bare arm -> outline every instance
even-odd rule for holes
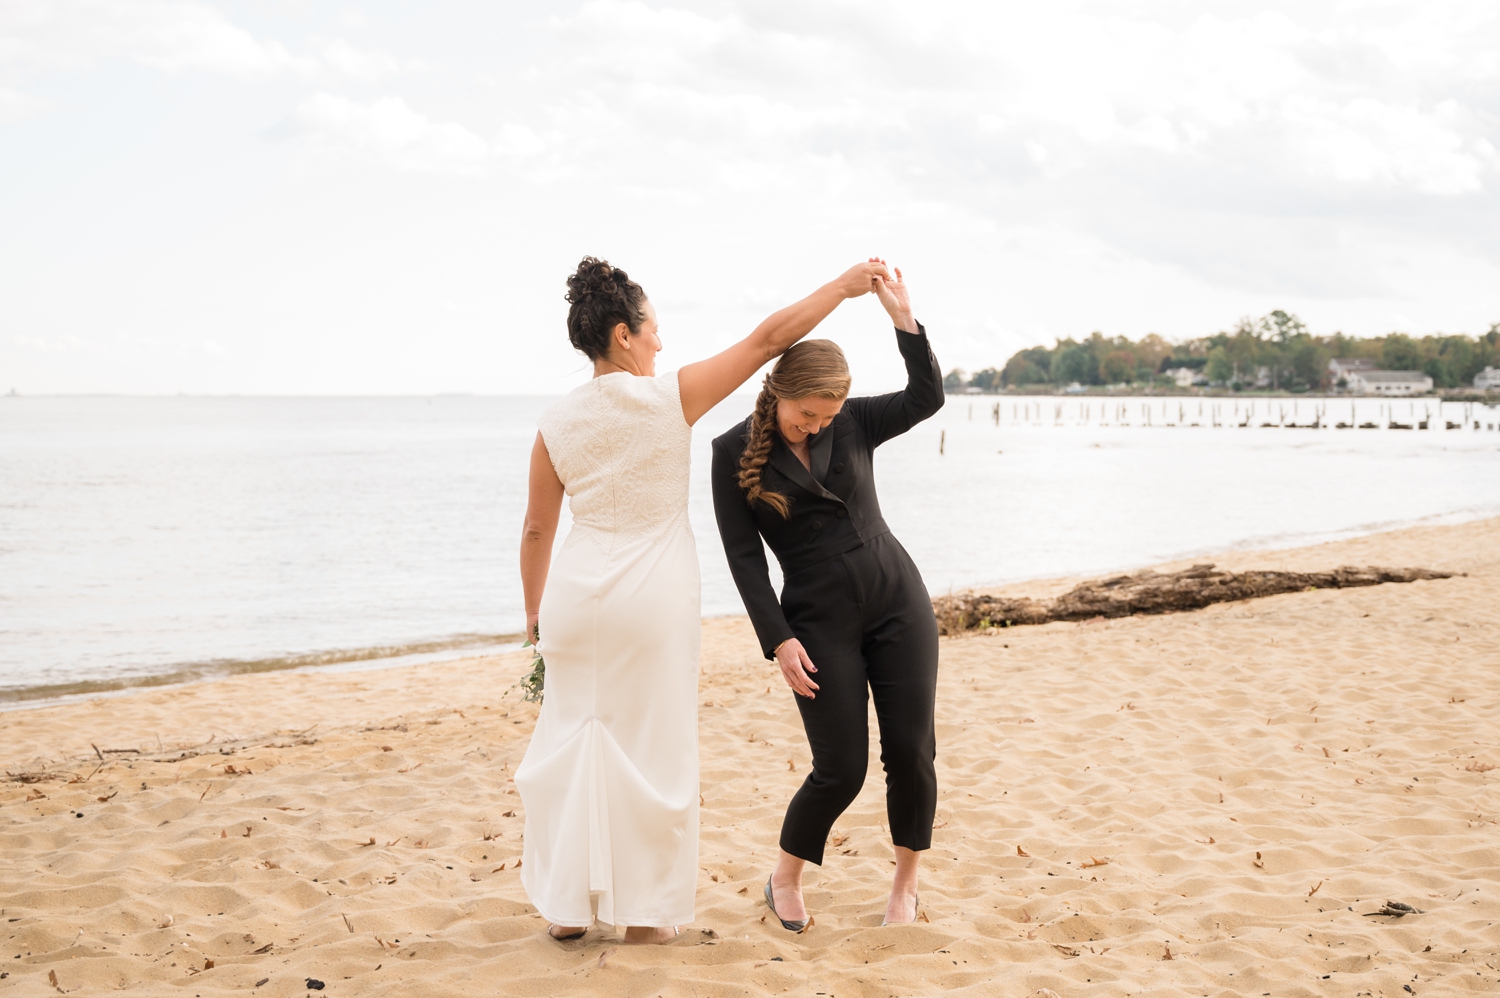
[[[564,488],[553,466],[542,435],[538,433],[533,449],[530,462],[528,501],[520,547],[520,565],[525,603],[527,636],[536,640],[540,605],[549,569],[554,540],[559,520]]]
[[[713,357],[680,368],[678,376],[684,418],[690,426],[751,377],[758,369],[809,333],[843,301],[875,290],[877,282],[890,277],[884,263],[872,258],[869,262],[859,264],[805,298],[769,316],[747,337]]]

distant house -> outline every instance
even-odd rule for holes
[[[1353,373],[1373,372],[1377,369],[1377,365],[1373,360],[1357,359],[1329,359],[1328,368],[1331,382],[1336,385],[1341,380],[1349,382]]]
[[[1165,373],[1172,378],[1178,387],[1187,388],[1196,385],[1207,385],[1209,381],[1203,371],[1188,367],[1169,368]]]
[[[1500,371],[1490,366],[1486,366],[1483,370],[1474,377],[1473,384],[1476,389],[1483,390],[1500,390]]]
[[[1349,372],[1346,376],[1348,389],[1351,393],[1390,396],[1403,396],[1420,394],[1432,391],[1434,384],[1432,377],[1418,371],[1392,371],[1365,370]]]

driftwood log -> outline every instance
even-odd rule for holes
[[[955,634],[967,630],[1197,610],[1212,604],[1315,589],[1365,587],[1386,583],[1403,583],[1452,577],[1452,573],[1419,569],[1344,566],[1327,572],[1252,571],[1240,573],[1217,571],[1212,563],[1173,573],[1149,571],[1083,583],[1055,599],[1006,598],[980,594],[946,596],[932,600],[940,634]]]

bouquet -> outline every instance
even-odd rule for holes
[[[529,669],[518,682],[507,690],[519,688],[522,692],[522,699],[527,702],[541,703],[544,697],[545,663],[540,649],[539,626],[521,647],[532,649],[533,658]]]

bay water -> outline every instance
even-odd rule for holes
[[[517,554],[535,420],[549,398],[445,396],[425,398],[0,397],[0,703],[18,705],[63,696],[269,669],[366,667],[515,646],[524,625]],[[1295,545],[1416,523],[1500,515],[1500,410],[1478,404],[1419,400],[995,397],[958,395],[939,414],[877,451],[876,471],[884,515],[936,594],[973,585],[1111,572],[1234,548]],[[751,409],[748,395],[727,400],[695,428],[691,517],[701,558],[705,615],[743,612],[717,538],[708,486],[710,440]]]

